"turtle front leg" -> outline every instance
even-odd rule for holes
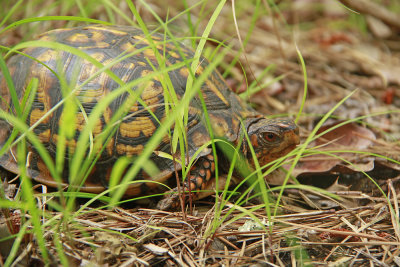
[[[184,186],[183,190],[188,193],[189,191],[189,185],[192,193],[193,200],[199,199],[200,192],[193,192],[201,190],[211,189],[210,185],[214,183],[210,183],[211,179],[214,175],[215,167],[214,156],[211,154],[209,154],[199,158],[195,164],[191,169],[189,173],[187,181]],[[179,197],[178,188],[175,188],[170,191],[164,197],[157,205],[157,209],[165,210],[173,208],[177,208],[179,205]],[[208,192],[201,192],[201,198],[211,195],[214,192],[211,190]]]

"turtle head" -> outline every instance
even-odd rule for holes
[[[270,119],[263,117],[259,118],[250,118],[246,120],[246,128],[249,139],[252,146],[253,147],[258,160],[261,166],[278,158],[285,155],[295,148],[300,143],[299,130],[298,126],[291,119],[285,118]],[[253,162],[251,153],[249,149],[249,145],[247,142],[243,142],[242,146],[242,150],[244,154],[250,162]]]

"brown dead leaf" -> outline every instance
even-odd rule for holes
[[[349,123],[341,126],[335,129],[329,131],[325,134],[316,140],[315,145],[324,145],[326,149],[326,147],[333,148],[344,147],[352,149],[364,149],[371,145],[372,141],[376,139],[372,131],[353,123]],[[333,124],[321,127],[317,134],[319,134],[332,128],[333,128],[340,123]]]
[[[356,125],[358,124],[351,123],[339,127],[328,132],[313,142],[310,146],[314,147],[318,146],[320,151],[345,150],[351,150],[358,151],[363,150],[371,146],[376,137],[369,129]],[[352,153],[335,153],[335,154],[352,162],[355,166],[341,166],[334,170],[333,168],[342,162],[340,159],[322,154],[303,158],[296,167],[294,171],[294,175],[297,176],[303,173],[331,172],[335,172],[346,169],[353,169],[367,171],[373,169],[373,161],[367,157],[367,160],[360,161],[360,158]],[[322,133],[338,125],[338,123],[337,123],[321,127],[317,134]]]
[[[369,130],[356,124],[348,124],[335,128],[339,123],[335,123],[321,128],[317,133],[323,133],[329,131],[313,142],[310,146],[316,147],[321,154],[303,157],[297,165],[293,173],[300,183],[307,184],[323,188],[331,192],[339,191],[343,192],[354,191],[366,192],[372,195],[381,194],[377,187],[377,183],[383,190],[387,179],[398,176],[400,168],[394,163],[379,158],[377,159],[369,153],[383,154],[374,147],[382,144],[375,140],[375,135]],[[341,201],[344,206],[353,207],[358,203],[358,200]],[[323,204],[321,207],[332,207],[332,205],[328,205],[324,199],[320,200],[313,200],[314,203]],[[331,151],[336,157],[322,154],[325,150],[327,152]],[[366,151],[367,154],[354,153],[351,151]],[[345,152],[334,152],[343,150]]]

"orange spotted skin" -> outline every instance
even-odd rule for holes
[[[16,55],[10,58],[7,63],[19,100],[23,99],[26,87],[34,77],[38,79],[37,91],[26,121],[27,126],[35,126],[33,130],[54,160],[60,125],[63,119],[62,108],[53,109],[63,98],[59,77],[63,77],[68,83],[75,83],[75,98],[80,104],[75,117],[75,137],[66,142],[71,152],[75,151],[77,141],[86,124],[86,119],[97,104],[122,85],[153,74],[159,66],[157,55],[169,68],[186,61],[190,67],[193,51],[180,44],[176,44],[161,34],[154,33],[148,38],[139,29],[126,26],[114,26],[95,25],[82,27],[55,30],[42,34],[39,39],[50,44],[59,43],[90,55],[91,60],[83,59],[76,54],[47,47],[29,47],[21,52],[30,56]],[[152,79],[131,87],[132,92],[139,92],[141,101],[133,102],[129,92],[122,93],[107,107],[92,130],[93,139],[101,135],[113,116],[122,105],[129,103],[128,107],[108,142],[104,147],[95,166],[81,189],[90,192],[100,192],[107,188],[112,168],[119,157],[126,156],[130,158],[140,155],[147,143],[166,117],[166,107],[163,88],[160,75],[155,75]],[[290,120],[270,120],[256,112],[229,89],[222,77],[217,71],[212,71],[200,89],[212,126],[214,136],[238,144],[243,131],[247,131],[253,146],[261,162],[265,163],[288,152],[299,142],[297,126]],[[205,123],[201,101],[197,95],[190,104],[187,131],[188,149],[186,153],[191,159],[200,146],[210,141],[210,136]],[[190,172],[187,189],[198,190],[202,189],[212,180],[215,168],[214,157],[209,154],[200,156]],[[33,147],[29,147],[30,153],[28,174],[35,180],[52,186],[56,185],[45,165]],[[153,154],[150,158],[161,172],[155,177],[150,177],[142,170],[135,179],[150,179],[165,183],[175,172],[176,164],[170,159]],[[183,97],[190,72],[187,66],[182,65],[171,70],[168,74],[177,97]],[[15,113],[7,83],[0,72],[0,108]],[[12,151],[0,156],[0,166],[13,172],[19,172]],[[125,194],[129,195],[141,195],[152,191],[152,183],[134,184]],[[0,149],[11,134],[12,127],[0,119],[0,125],[4,126],[0,131]],[[171,153],[170,139],[166,135],[155,150]],[[202,57],[194,75],[199,76],[208,66],[208,61]],[[268,131],[280,137],[269,144],[265,139]],[[116,76],[117,81],[104,72],[99,71],[102,65]],[[68,166],[64,167],[63,178],[68,186]],[[242,150],[247,157],[247,144],[243,142]]]
[[[196,163],[191,169],[189,174],[189,178],[190,190],[193,191],[200,190],[204,190],[205,187],[210,180],[215,170],[214,159],[213,155],[209,154],[205,156],[198,159]]]

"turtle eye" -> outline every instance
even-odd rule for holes
[[[263,135],[264,139],[269,142],[274,142],[279,138],[278,135],[272,132],[264,132]]]

